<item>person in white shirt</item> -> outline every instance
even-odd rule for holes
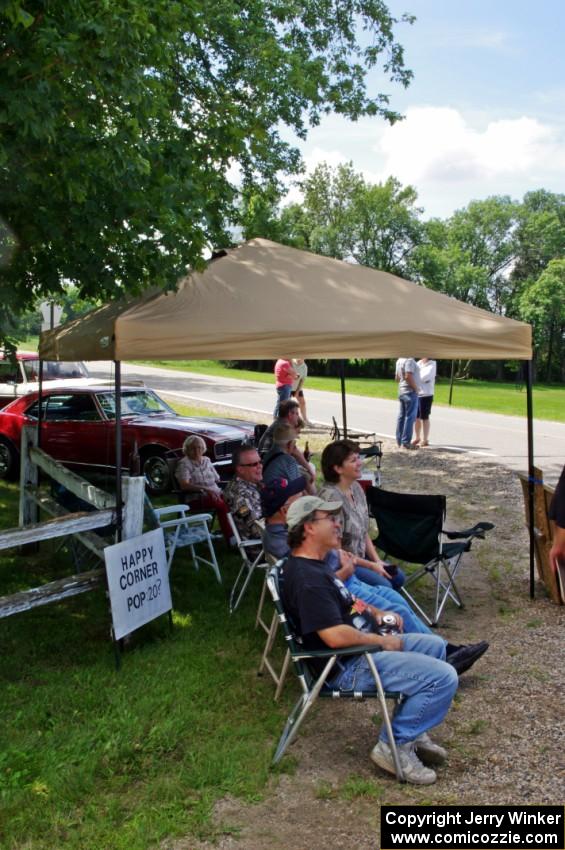
[[[304,393],[304,383],[308,373],[308,368],[304,359],[299,358],[295,358],[290,361],[298,377],[294,381],[292,387],[292,396],[298,401],[301,415],[303,421],[306,426],[313,426],[309,420],[307,415],[306,404]]]
[[[396,441],[398,446],[404,449],[411,449],[418,447],[412,444],[412,433],[418,409],[418,395],[420,380],[418,367],[414,358],[400,358],[396,361],[395,378],[398,383],[399,412],[396,429]]]
[[[418,363],[420,381],[418,405],[418,414],[414,425],[415,437],[413,445],[427,447],[429,443],[430,422],[429,418],[433,400],[437,367],[436,361],[428,358],[421,358]]]

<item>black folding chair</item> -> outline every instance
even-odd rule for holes
[[[370,513],[376,520],[379,532],[375,545],[389,556],[422,567],[409,575],[401,591],[429,625],[436,626],[449,598],[460,608],[464,607],[461,595],[456,585],[455,580],[464,553],[470,550],[473,538],[484,539],[485,533],[495,527],[491,522],[480,522],[469,529],[458,531],[445,530],[443,526],[446,514],[446,497],[439,495],[423,495],[401,494],[370,486],[366,493]],[[434,583],[434,607],[431,618],[416,601],[407,588],[427,574]]]
[[[267,574],[267,583],[294,667],[302,692],[287,720],[273,758],[273,764],[278,763],[296,736],[303,721],[318,697],[333,698],[350,698],[359,700],[376,697],[379,701],[396,770],[397,779],[401,782],[405,782],[390,721],[386,699],[392,699],[397,703],[402,695],[395,693],[385,693],[372,654],[375,650],[375,646],[358,646],[339,650],[331,649],[317,651],[305,650],[290,618],[286,615],[279,591],[284,575],[281,569],[285,561],[279,561]],[[338,658],[365,654],[375,682],[375,687],[365,691],[344,690],[332,687],[326,683]],[[309,664],[314,659],[321,659],[325,662],[322,672],[318,674],[314,672]]]

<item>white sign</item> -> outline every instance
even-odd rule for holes
[[[63,309],[61,306],[52,301],[48,302],[41,302],[39,306],[43,320],[41,326],[41,331],[53,329],[59,325]]]
[[[172,606],[163,533],[162,529],[157,529],[108,547],[104,550],[115,640],[118,640],[146,623],[171,610]]]

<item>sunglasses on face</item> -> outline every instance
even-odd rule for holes
[[[257,467],[261,465],[262,465],[262,461],[258,459],[258,461],[246,463],[243,463],[237,464],[241,467]]]

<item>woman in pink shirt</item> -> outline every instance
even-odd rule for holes
[[[277,419],[279,412],[279,407],[281,402],[290,398],[293,384],[299,376],[294,369],[290,360],[286,359],[277,359],[274,369],[275,379],[276,383],[277,401],[274,412],[274,418]]]

